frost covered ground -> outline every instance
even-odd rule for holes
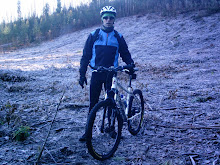
[[[103,162],[98,161],[92,158],[87,151],[85,143],[79,143],[78,138],[83,134],[88,108],[88,86],[82,90],[78,84],[78,69],[84,43],[89,33],[98,27],[94,27],[72,33],[30,48],[0,54],[0,100],[1,104],[0,119],[0,145],[1,149],[0,156],[0,164],[33,164],[37,157],[46,137],[63,91],[65,91],[64,96],[50,135],[39,164],[139,164],[154,165],[170,163],[177,165],[198,163],[196,164],[220,164],[220,44],[220,13],[212,14],[202,11],[200,12],[187,13],[171,17],[164,17],[152,14],[118,19],[115,25],[116,29],[124,35],[135,63],[139,69],[137,81],[133,83],[136,87],[142,89],[146,103],[145,107],[144,125],[141,133],[136,136],[129,134],[125,126],[123,132],[123,138],[113,158]],[[30,136],[24,142],[18,142],[13,139],[13,134],[21,125],[30,127]],[[88,72],[88,79],[92,73]]]

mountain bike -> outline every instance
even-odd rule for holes
[[[107,79],[106,81],[112,81],[111,90],[107,90],[105,95],[105,99],[96,104],[90,113],[88,119],[86,128],[87,134],[86,143],[89,153],[96,159],[100,160],[104,160],[112,157],[117,149],[121,139],[121,134],[124,121],[128,123],[128,130],[132,135],[136,135],[140,130],[142,125],[144,112],[144,103],[142,91],[138,89],[133,90],[131,84],[132,80],[137,78],[135,72],[138,70],[130,65],[125,66],[120,66],[116,68],[112,68],[98,67],[97,68],[91,67],[93,70],[93,72],[106,72],[111,80]],[[126,72],[129,76],[129,83],[127,88],[123,87],[120,83],[117,77],[117,72]],[[119,92],[118,88],[122,89],[127,95],[127,97],[123,97]]]

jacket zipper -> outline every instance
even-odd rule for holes
[[[107,35],[106,45],[107,47],[108,39],[108,32]]]

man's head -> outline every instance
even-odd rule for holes
[[[104,26],[107,27],[112,27],[114,23],[116,15],[116,9],[114,7],[110,6],[106,6],[102,8],[100,12],[101,19],[102,21]]]

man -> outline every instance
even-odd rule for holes
[[[119,54],[122,59],[127,65],[130,64],[134,67],[134,62],[131,57],[128,47],[122,35],[114,30],[114,24],[116,15],[116,11],[114,7],[110,6],[106,6],[101,9],[100,14],[102,22],[102,25],[100,29],[98,29],[90,34],[85,44],[82,57],[80,63],[80,68],[79,70],[80,74],[80,78],[79,83],[83,89],[85,83],[87,85],[86,73],[89,62],[92,67],[97,66],[112,67],[110,66],[118,67],[118,60]],[[110,89],[111,84],[106,84],[106,80],[107,76],[106,73],[101,73],[93,72],[92,74],[90,86],[90,100],[89,113],[91,110],[99,100],[100,93],[102,88],[102,84],[104,84],[106,89]],[[79,140],[84,142],[86,139],[86,132]]]

